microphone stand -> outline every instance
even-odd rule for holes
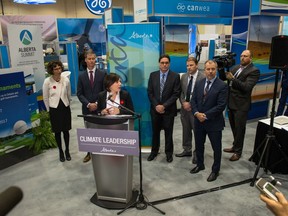
[[[156,207],[151,203],[150,202],[145,200],[145,197],[143,193],[143,181],[142,166],[142,162],[141,143],[141,119],[142,117],[140,113],[137,113],[120,104],[116,102],[112,99],[108,97],[108,101],[109,100],[117,105],[122,109],[126,110],[127,111],[133,115],[138,119],[138,126],[139,146],[139,163],[140,183],[140,188],[138,196],[135,202],[125,207],[125,208],[116,214],[119,215],[132,206],[139,210],[143,210],[146,209],[148,205],[152,207],[157,210],[164,215],[166,214],[166,213]]]

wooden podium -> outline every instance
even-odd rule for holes
[[[99,148],[96,150],[95,146],[89,145],[85,150],[79,146],[79,151],[87,151],[91,152],[93,169],[94,177],[96,185],[96,192],[90,200],[93,203],[99,206],[110,209],[123,209],[131,203],[135,202],[139,191],[132,191],[133,173],[133,156],[129,155],[118,155],[104,154],[99,152]],[[86,115],[78,115],[78,117],[84,117],[85,127],[91,129],[105,129],[106,132],[117,130],[134,131],[134,117],[126,115],[108,116]]]

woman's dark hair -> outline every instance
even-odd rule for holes
[[[107,91],[110,92],[110,88],[114,83],[119,81],[120,80],[120,76],[114,73],[109,73],[111,74],[106,75],[104,79],[104,86]]]
[[[64,67],[62,62],[60,61],[52,61],[48,63],[47,68],[47,72],[52,75],[54,74],[53,69],[58,66],[60,66],[62,71],[64,71]]]

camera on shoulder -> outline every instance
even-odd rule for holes
[[[226,52],[224,55],[214,56],[213,59],[214,60],[217,62],[218,68],[219,78],[223,80],[227,79],[226,78],[225,71],[226,68],[226,71],[230,71],[230,68],[236,64],[235,58],[234,58],[236,55],[236,53],[230,52]]]

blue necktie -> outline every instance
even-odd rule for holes
[[[162,95],[165,83],[165,74],[163,73],[161,77],[160,84],[160,99],[162,99]]]

